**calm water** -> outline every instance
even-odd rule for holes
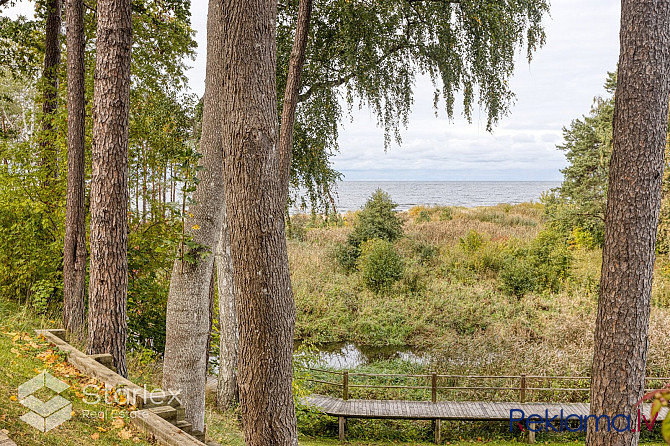
[[[531,201],[537,201],[542,193],[559,186],[561,182],[395,182],[346,181],[338,183],[335,198],[339,213],[359,209],[378,187],[390,194],[392,198],[398,205],[398,210],[402,211],[417,205],[439,205],[472,207],[479,206],[489,206],[504,203],[514,204]]]
[[[367,365],[383,361],[387,361],[398,360],[422,364],[429,362],[429,356],[423,352],[414,350],[408,346],[366,346],[353,343],[328,343],[317,346],[318,351],[317,356],[321,364],[336,369],[351,369],[363,365]]]

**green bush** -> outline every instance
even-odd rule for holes
[[[361,274],[364,283],[366,287],[376,292],[386,289],[402,276],[404,269],[404,261],[391,242],[380,239],[375,239],[367,242],[361,247],[361,254],[357,262],[357,267]]]
[[[394,210],[398,206],[392,200],[389,194],[378,188],[367,201],[363,209],[359,212],[357,221],[355,223],[353,232],[349,237],[349,243],[353,245],[359,245],[364,242],[375,238],[390,241],[392,242],[402,236],[402,222]]]
[[[353,230],[349,235],[346,244],[337,248],[333,254],[337,262],[345,271],[351,272],[355,269],[356,261],[361,254],[361,245],[369,240],[378,239],[392,242],[403,235],[402,222],[394,210],[397,205],[392,201],[388,193],[378,188],[367,201],[364,207],[358,214],[354,224]]]
[[[501,283],[501,290],[508,294],[520,298],[529,292],[533,291],[536,286],[536,270],[530,262],[524,261],[514,258],[509,258],[504,264],[498,276]]]
[[[510,295],[521,297],[528,292],[533,291],[541,292],[547,290],[554,292],[560,291],[561,285],[568,276],[572,259],[565,236],[557,231],[549,230],[544,230],[526,247],[518,250],[506,260],[499,274],[502,284],[501,288]]]
[[[470,230],[466,236],[459,238],[459,244],[465,251],[469,253],[473,253],[480,249],[484,243],[484,237],[475,230]]]

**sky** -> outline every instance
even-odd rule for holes
[[[603,86],[607,72],[615,70],[619,51],[619,34],[620,2],[611,0],[552,0],[550,16],[544,20],[547,37],[546,45],[539,49],[529,66],[524,51],[519,52],[511,86],[517,97],[510,111],[489,134],[486,130],[486,115],[475,110],[471,124],[459,115],[452,120],[447,119],[442,103],[435,118],[432,85],[426,77],[417,79],[414,92],[414,104],[407,128],[402,130],[402,146],[394,145],[384,151],[383,133],[368,109],[355,110],[340,124],[339,153],[333,157],[333,167],[344,174],[344,180],[466,181],[561,181],[560,169],[567,165],[563,153],[555,147],[562,142],[562,128],[588,112],[595,96],[604,94]],[[188,62],[192,67],[188,72],[190,89],[199,95],[204,92],[207,0],[192,0],[192,26],[197,31],[198,53],[196,59]],[[2,13],[32,15],[32,3],[23,0],[18,5]]]

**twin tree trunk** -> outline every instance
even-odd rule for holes
[[[276,68],[276,0],[244,0],[226,5],[221,25],[224,37],[221,64],[222,76],[221,107],[225,194],[233,264],[234,287],[239,325],[239,366],[238,383],[243,426],[247,445],[297,445],[297,432],[292,390],[292,361],[295,312],[289,272],[284,219],[286,199],[282,158],[277,139]]]
[[[85,112],[84,13],[82,0],[66,0],[67,42],[67,104],[68,126],[67,185],[66,214],[63,267],[64,287],[63,321],[65,328],[79,339],[83,339],[85,324],[85,285],[86,263],[85,206]]]
[[[636,429],[637,424],[634,406],[644,392],[650,301],[664,159],[670,89],[670,1],[622,0],[620,41],[621,45],[614,115],[613,153],[611,159],[599,304],[596,323],[590,409],[592,414],[615,416],[619,413],[631,416],[631,429]],[[590,446],[613,445],[628,446],[638,444],[639,433],[629,431],[624,433],[608,432],[601,427],[597,432],[592,421],[588,427],[586,443]],[[618,427],[625,428],[625,422]]]
[[[226,208],[224,203],[223,212],[223,221],[220,239],[218,243],[215,255],[217,272],[217,285],[219,301],[219,325],[220,329],[219,370],[216,401],[218,406],[224,408],[232,406],[238,401],[238,387],[237,382],[239,338],[236,306],[230,241]]]
[[[220,127],[217,110],[220,87],[222,80],[219,64],[222,35],[219,24],[223,5],[221,0],[210,0],[207,29],[207,63],[203,111],[202,134],[200,144],[201,162],[204,169],[198,174],[199,180],[193,197],[195,204],[189,207],[190,216],[186,218],[186,232],[198,246],[193,249],[183,247],[186,260],[175,262],[172,273],[167,307],[163,389],[182,391],[180,399],[185,407],[187,421],[191,423],[196,431],[204,432],[205,391],[210,323],[210,305],[209,292],[213,272],[214,252],[217,247],[222,229],[224,198],[222,168],[223,158]]]
[[[87,353],[111,353],[118,373],[127,377],[126,352],[127,325],[126,310],[128,277],[127,248],[128,218],[128,191],[127,187],[128,165],[130,74],[132,37],[130,0],[99,0],[97,6],[97,40],[93,111],[92,177],[91,184],[90,275],[88,332]]]

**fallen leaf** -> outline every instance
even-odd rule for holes
[[[112,422],[112,427],[117,429],[122,428],[126,425],[125,424],[124,419],[116,417]]]
[[[10,400],[13,401],[17,401],[17,397],[13,395],[11,397],[10,395]]]
[[[118,436],[123,439],[130,439],[132,436],[133,438],[133,432],[130,430],[126,428],[125,428],[118,432]]]
[[[98,440],[100,435],[97,432],[92,434],[89,436],[94,440]]]

